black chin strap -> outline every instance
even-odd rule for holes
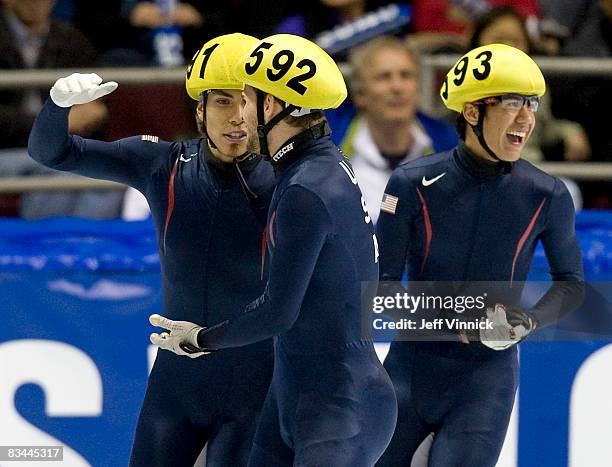
[[[256,154],[247,152],[233,160],[233,166],[243,191],[251,206],[257,211],[261,213],[267,213],[267,205],[259,194],[251,188],[244,173],[242,166],[250,170],[259,156]],[[262,217],[263,223],[265,226],[266,221],[264,217]]]
[[[257,100],[257,131],[260,147],[259,153],[267,159],[271,158],[270,157],[267,139],[267,135],[274,126],[292,112],[298,108],[297,106],[289,105],[276,115],[267,123],[265,123],[264,112],[264,102],[266,93],[256,88]]]
[[[498,163],[504,165],[504,173],[509,173],[512,167],[512,163],[499,158],[488,145],[485,140],[483,130],[483,124],[485,116],[486,106],[485,104],[478,104],[479,112],[478,121],[476,125],[472,125],[468,122],[481,145],[490,156],[494,158]]]

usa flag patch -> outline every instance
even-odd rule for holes
[[[141,140],[144,141],[149,141],[154,143],[158,143],[159,142],[159,138],[158,136],[148,135],[142,135]]]
[[[381,206],[381,211],[384,211],[391,214],[395,214],[398,201],[398,198],[394,196],[385,193],[383,196]]]

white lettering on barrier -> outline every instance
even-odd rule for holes
[[[517,392],[514,403],[508,428],[500,456],[496,465],[496,467],[517,467],[518,463],[518,447],[519,425],[519,388],[517,388]]]
[[[611,376],[612,360],[612,343],[593,353],[583,362],[574,379],[570,401],[569,442],[568,464],[572,467],[609,467],[612,457],[612,444],[610,440],[612,433],[612,380]]]
[[[23,339],[0,343],[0,372],[2,379],[0,386],[0,412],[2,419],[0,426],[0,440],[3,445],[24,446],[64,446],[63,461],[67,466],[78,467],[90,465],[82,456],[63,442],[58,440],[26,421],[17,411],[14,405],[15,392],[24,384],[36,384],[43,390],[45,397],[45,415],[52,417],[91,417],[100,416],[102,412],[103,391],[101,378],[98,370],[91,358],[78,348],[61,342],[46,340]],[[30,466],[38,465],[45,466],[48,462],[29,462]]]
[[[87,417],[100,416],[102,412],[103,389],[101,377],[95,364],[83,351],[66,343],[45,340],[25,339],[0,343],[0,372],[3,380],[0,386],[0,412],[2,416],[0,427],[0,439],[3,445],[40,446],[63,445],[66,465],[78,467],[90,465],[78,452],[26,421],[17,411],[14,405],[15,392],[24,384],[35,384],[41,387],[45,395],[45,415],[52,417]],[[612,458],[612,446],[609,441],[612,412],[612,380],[609,375],[612,364],[612,344],[596,351],[585,360],[576,375],[571,393],[569,433],[569,466],[576,467],[587,465],[591,467],[607,466]],[[497,467],[517,467],[518,428],[518,394],[507,435]],[[149,372],[153,364],[157,350],[154,345],[147,348]],[[388,345],[376,344],[380,360],[384,360]],[[35,462],[27,465],[48,465]]]

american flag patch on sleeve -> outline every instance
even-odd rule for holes
[[[158,143],[159,142],[159,138],[158,136],[148,135],[142,135],[141,138],[142,141],[149,141],[154,143]]]
[[[394,196],[385,193],[382,198],[381,207],[381,211],[384,211],[391,214],[395,214],[398,201],[398,198]]]

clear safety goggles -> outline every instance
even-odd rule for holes
[[[494,96],[485,98],[478,102],[486,104],[500,104],[504,109],[518,112],[525,105],[527,105],[528,110],[534,113],[538,111],[540,100],[539,96],[526,96],[518,94],[505,94],[500,96]]]

